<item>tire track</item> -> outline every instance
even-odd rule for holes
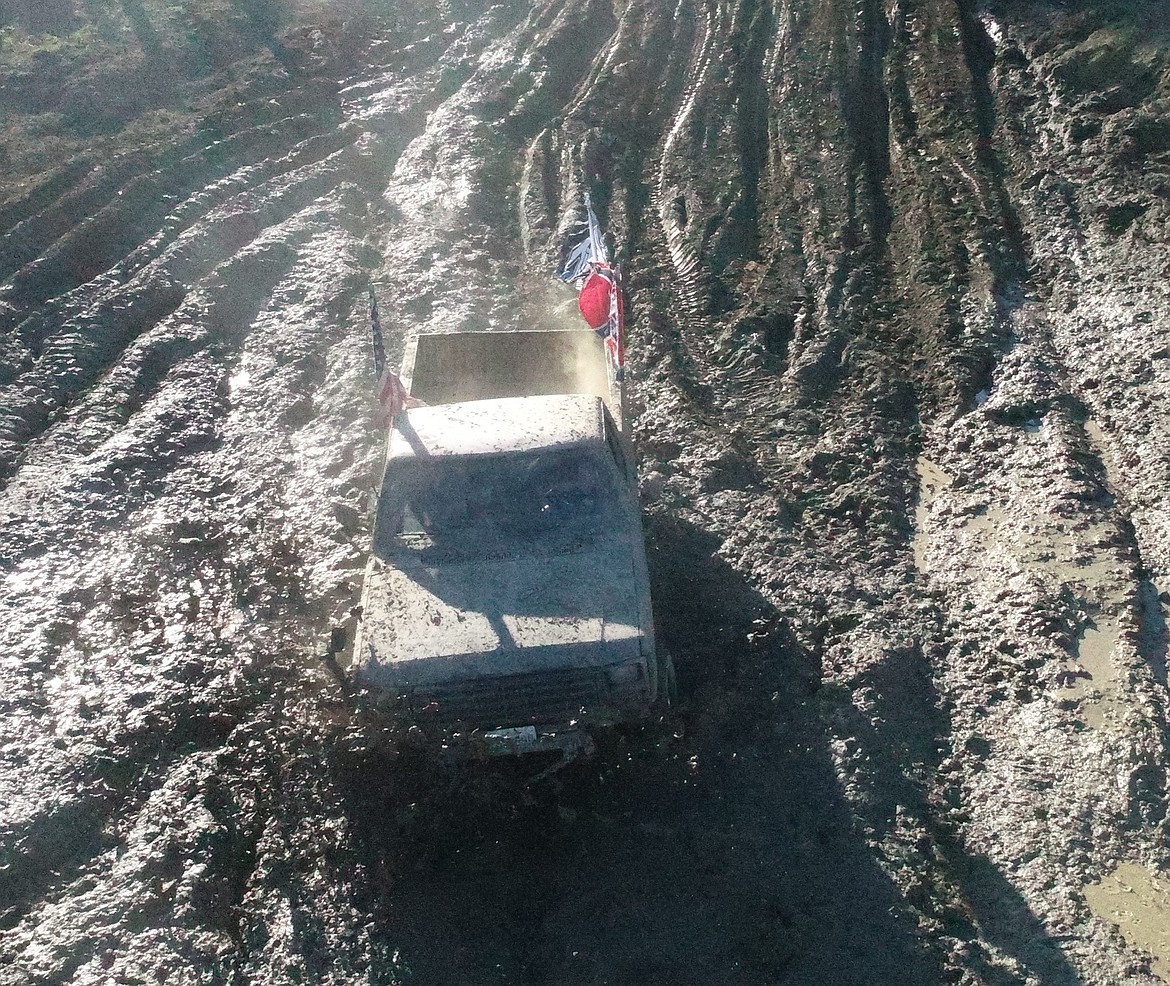
[[[70,407],[106,371],[129,344],[174,314],[192,286],[197,285],[219,265],[292,218],[351,176],[358,164],[350,139],[315,163],[287,172],[279,170],[214,207],[202,221],[193,221],[158,258],[145,264],[124,284],[102,280],[54,313],[38,315],[21,326],[23,336],[41,339],[39,358],[11,384],[1,390],[6,408],[0,419],[0,478],[11,477],[25,448],[51,425],[56,415]]]
[[[95,182],[88,182],[82,191],[21,222],[4,238],[11,246],[7,260],[0,253],[0,276],[14,274],[2,298],[24,312],[107,271],[160,226],[174,212],[171,205],[243,168],[286,156],[292,148],[335,131],[341,115],[335,86],[331,91],[314,93],[317,104],[307,111],[224,135],[211,126],[187,139],[182,145],[152,157],[140,152],[102,167]],[[253,117],[272,115],[268,99],[250,104]]]
[[[702,300],[703,289],[700,265],[700,252],[689,242],[684,233],[687,222],[685,196],[677,181],[672,181],[671,162],[677,156],[676,145],[683,139],[684,130],[697,114],[700,98],[716,60],[715,49],[720,17],[719,5],[703,1],[702,27],[694,42],[688,79],[678,108],[664,140],[655,184],[658,214],[664,238],[678,281],[680,295],[695,318],[702,319],[706,307]],[[675,215],[676,203],[682,195],[682,209]]]

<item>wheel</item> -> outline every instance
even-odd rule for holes
[[[660,646],[657,652],[657,693],[656,704],[662,708],[669,708],[678,704],[678,693],[677,678],[673,659],[669,652]]]

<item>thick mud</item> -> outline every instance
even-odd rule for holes
[[[1167,657],[1170,572],[1170,33],[1164,3],[760,0],[180,4],[41,1],[0,10],[0,900],[0,981],[14,983],[775,983],[1150,984],[1167,975]],[[640,451],[645,524],[660,631],[677,660],[682,703],[662,719],[603,736],[598,757],[531,788],[516,764],[457,768],[429,762],[359,710],[329,655],[353,623],[381,437],[372,424],[364,297],[375,282],[394,359],[408,332],[562,325],[574,300],[550,279],[562,233],[587,189],[604,216],[629,285],[630,416]]]

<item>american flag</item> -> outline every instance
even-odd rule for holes
[[[406,407],[414,405],[401,379],[394,373],[388,369],[384,369],[379,379],[376,393],[378,408],[376,419],[381,426],[388,427],[400,411]]]
[[[383,334],[374,289],[371,284],[368,289],[369,294],[372,350],[375,374],[377,378],[376,393],[378,408],[375,418],[381,427],[388,427],[403,408],[422,406],[424,402],[411,396],[400,377],[386,366]]]

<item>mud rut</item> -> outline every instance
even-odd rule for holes
[[[1149,957],[1086,904],[1086,890],[1129,862],[1152,874],[1166,866],[1166,590],[1170,588],[1170,126],[1170,49],[1160,5],[703,1],[461,3],[402,12],[400,29],[381,37],[335,19],[296,32],[204,85],[198,126],[142,148],[78,156],[3,198],[0,401],[3,736],[0,740],[0,978],[6,982],[887,983],[1154,983]],[[678,661],[683,705],[663,720],[606,737],[599,759],[529,791],[508,768],[456,773],[422,762],[352,706],[320,655],[356,601],[379,438],[369,426],[363,292],[377,282],[394,351],[412,328],[498,330],[573,318],[548,276],[559,234],[586,187],[605,215],[630,281],[632,392],[659,624]]]

